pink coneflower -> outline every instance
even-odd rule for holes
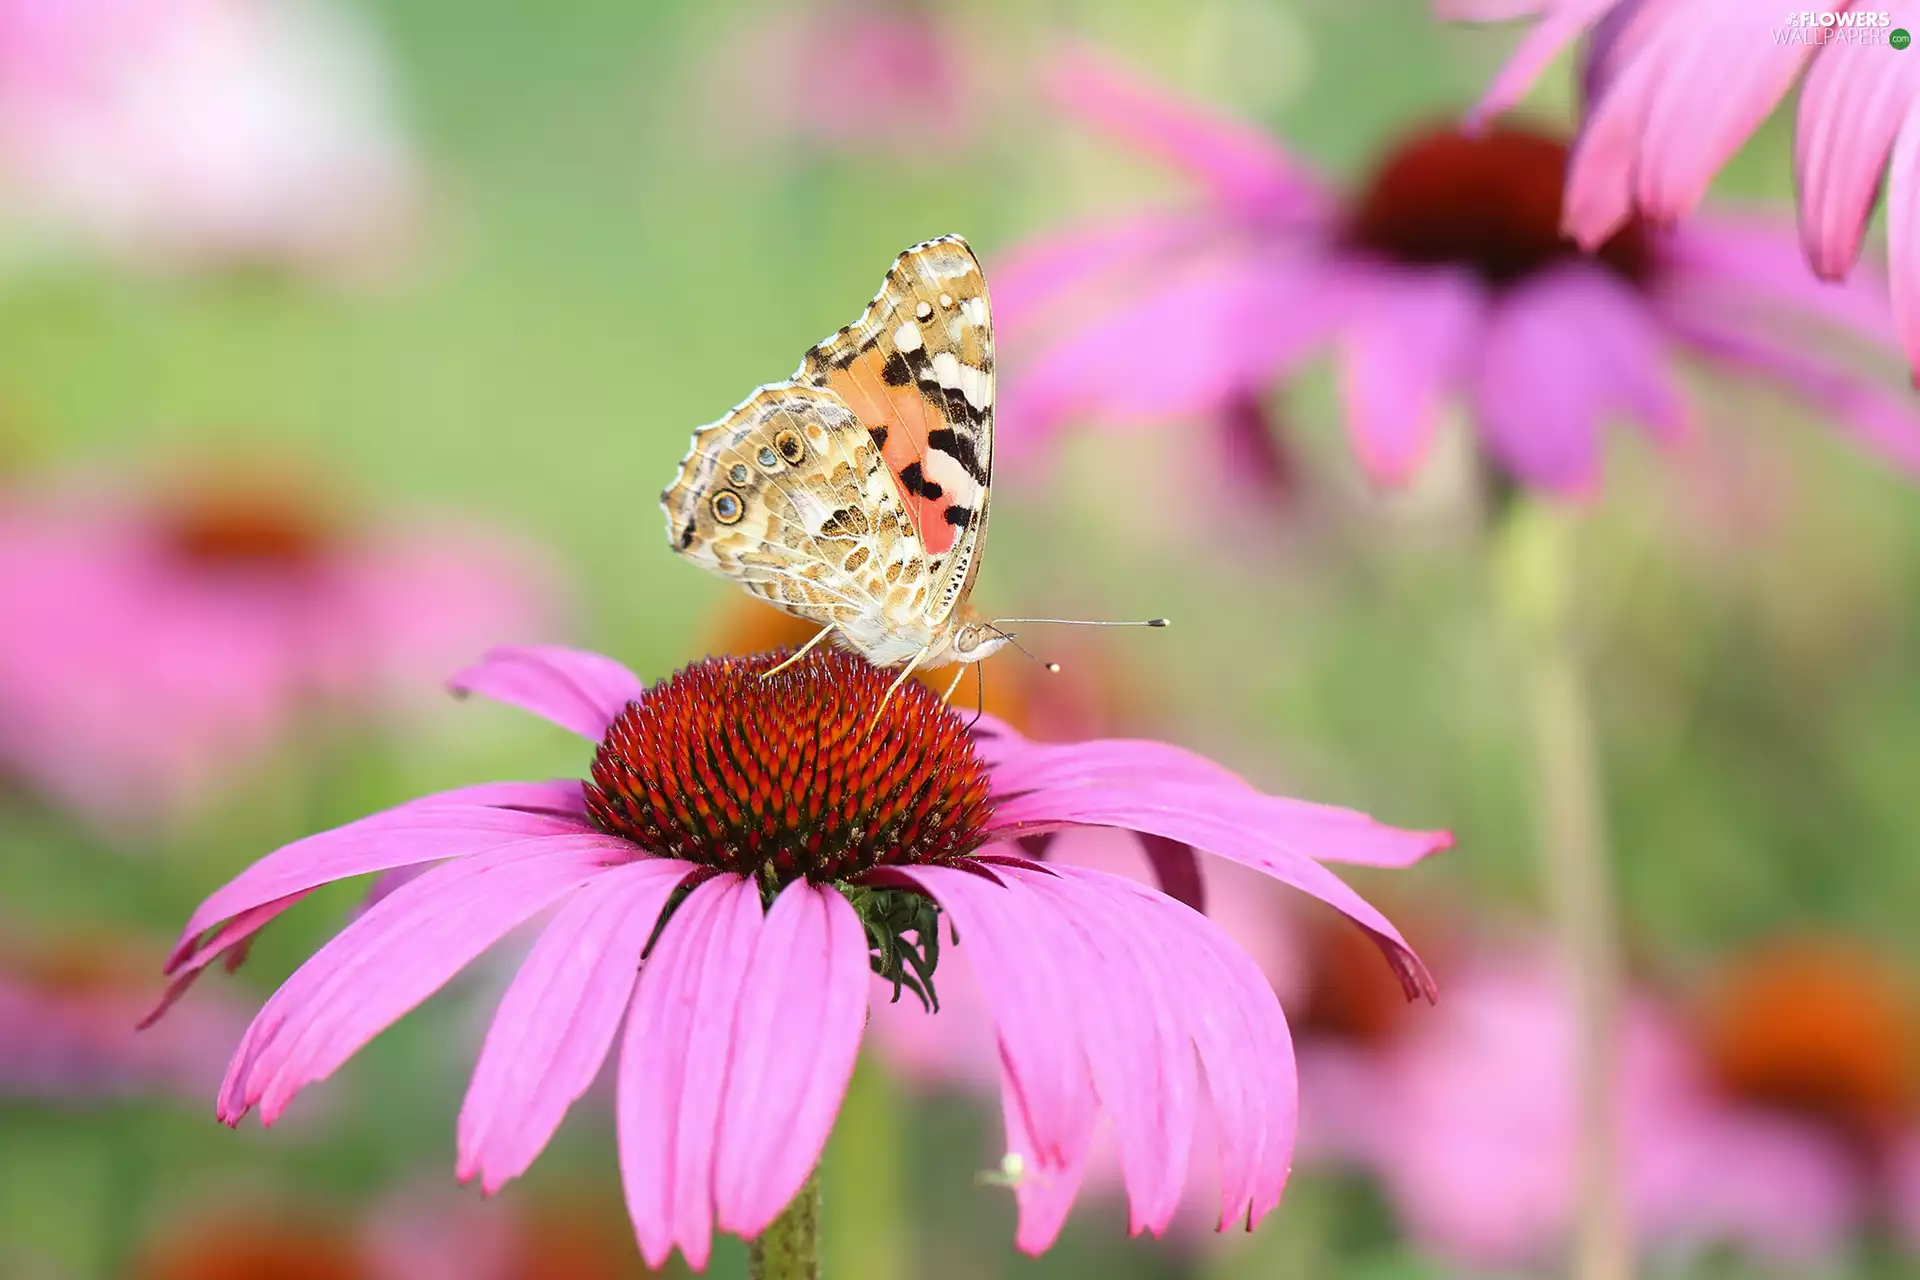
[[[181,1098],[201,1095],[220,1078],[222,1055],[217,1048],[245,1025],[244,1012],[228,998],[190,1010],[187,1018],[152,1035],[137,1035],[134,1026],[151,1001],[150,977],[137,949],[120,940],[78,935],[29,937],[15,923],[0,924],[0,1097],[58,1106],[80,1106],[128,1098]]]
[[[1913,1131],[1911,1028],[1884,975],[1851,952],[1795,946],[1745,957],[1719,985],[1696,1020],[1644,988],[1629,993],[1615,1100],[1626,1188],[1637,1235],[1650,1252],[1669,1255],[1727,1243],[1774,1262],[1802,1264],[1839,1253],[1873,1210],[1900,1139]],[[1447,970],[1448,1001],[1429,1018],[1402,1020],[1390,1037],[1330,1044],[1301,1037],[1299,1069],[1317,1155],[1351,1160],[1375,1174],[1412,1235],[1464,1266],[1504,1268],[1550,1257],[1574,1216],[1573,1034],[1565,985],[1536,952],[1486,950]]]
[[[1431,990],[1426,972],[1388,921],[1313,858],[1400,867],[1448,844],[1448,836],[1387,828],[1355,812],[1262,795],[1206,759],[1155,742],[1030,743],[1002,727],[977,736],[929,690],[911,683],[884,701],[891,676],[847,655],[818,652],[776,678],[762,679],[782,655],[705,660],[648,690],[619,663],[591,653],[545,648],[496,650],[454,686],[521,706],[597,743],[589,781],[487,784],[422,799],[295,843],[265,858],[201,904],[169,962],[169,997],[315,887],[345,877],[431,861],[439,864],[376,903],[296,972],[263,1009],[234,1056],[217,1110],[232,1125],[258,1105],[266,1122],[515,926],[558,907],[500,1005],[460,1116],[458,1172],[492,1192],[526,1169],[597,1074],[625,1018],[617,1086],[619,1145],[629,1208],[647,1264],[662,1265],[674,1247],[704,1266],[713,1228],[756,1237],[807,1183],[836,1115],[867,1017],[870,966],[933,1003],[944,911],[995,1015],[1008,1153],[1021,1161],[1019,1247],[1046,1249],[1070,1206],[1097,1122],[1105,1115],[1116,1131],[1137,1229],[1160,1230],[1177,1206],[1201,1079],[1221,1119],[1222,1223],[1253,1223],[1279,1200],[1295,1128],[1292,1061],[1282,1014],[1259,970],[1198,913],[1131,880],[1026,861],[996,842],[1083,825],[1125,827],[1202,847],[1332,903],[1369,933],[1413,995]]]
[[[1597,246],[1637,216],[1665,226],[1693,212],[1719,170],[1800,81],[1795,148],[1801,240],[1806,260],[1821,277],[1837,281],[1853,271],[1884,174],[1895,322],[1909,361],[1920,370],[1920,227],[1913,222],[1920,133],[1913,110],[1920,101],[1920,64],[1887,41],[1893,31],[1920,29],[1920,4],[1901,0],[1870,6],[1839,0],[1811,13],[1711,0],[1435,0],[1441,16],[1468,21],[1538,20],[1478,105],[1474,116],[1483,120],[1516,104],[1555,56],[1584,33],[1585,118],[1568,167],[1563,228],[1582,244]]]
[[[0,705],[0,770],[113,833],[186,813],[217,792],[235,769],[285,741],[300,710],[319,704],[364,714],[407,707],[407,692],[491,635],[528,633],[553,615],[548,575],[525,553],[492,539],[452,529],[364,530],[326,507],[308,488],[267,477],[234,474],[159,492],[118,485],[87,492],[8,493],[0,505]]]
[[[1888,329],[1880,281],[1863,273],[1850,285],[1822,285],[1804,273],[1789,235],[1755,219],[1703,218],[1665,233],[1628,219],[1585,255],[1560,232],[1565,145],[1531,128],[1504,124],[1472,137],[1446,127],[1414,136],[1385,154],[1360,186],[1336,193],[1252,127],[1217,118],[1084,54],[1062,63],[1052,85],[1066,109],[1195,179],[1203,195],[1198,205],[1060,233],[1017,253],[996,270],[996,312],[1008,374],[999,410],[1009,451],[1031,451],[1070,421],[1126,427],[1183,419],[1212,422],[1248,458],[1249,412],[1321,347],[1332,349],[1354,453],[1370,478],[1387,485],[1408,481],[1428,454],[1448,402],[1463,402],[1486,454],[1520,482],[1560,494],[1586,494],[1599,484],[1602,423],[1628,418],[1663,442],[1681,434],[1690,412],[1674,366],[1684,356],[1788,389],[1870,450],[1909,470],[1920,470],[1920,420],[1901,397],[1817,342],[1870,357]],[[1718,66],[1734,61],[1703,33]]]
[[[139,260],[168,265],[288,266],[328,271],[359,270],[388,256],[413,215],[420,184],[398,123],[380,51],[350,11],[317,0],[0,0],[0,186],[10,216],[31,215],[58,236],[76,236]]]

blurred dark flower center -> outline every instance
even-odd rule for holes
[[[803,878],[816,882],[848,879],[878,866],[936,862],[971,854],[991,813],[988,773],[962,720],[925,686],[910,680],[886,698],[895,675],[848,654],[819,650],[771,679],[762,677],[790,655],[786,650],[746,657],[716,657],[688,666],[629,706],[613,723],[597,752],[586,791],[589,811],[598,827],[659,854],[761,879],[770,889]]]
[[[135,1273],[140,1280],[370,1280],[373,1271],[343,1231],[272,1223],[249,1223],[237,1217],[217,1224],[209,1223],[151,1253]]]
[[[1561,140],[1517,126],[1497,126],[1474,138],[1449,128],[1418,135],[1391,153],[1366,183],[1349,211],[1345,232],[1350,244],[1400,263],[1424,266],[1455,265],[1468,267],[1494,287],[1513,285],[1551,266],[1586,256],[1560,229],[1568,149]],[[1630,282],[1642,283],[1653,269],[1645,227],[1635,219],[1592,255],[1598,262]]]
[[[322,559],[333,538],[331,528],[313,501],[286,487],[214,486],[181,497],[162,513],[163,531],[172,551],[186,561],[205,566],[293,570],[309,568]]]
[[[1303,931],[1307,954],[1307,980],[1297,1009],[1287,1010],[1297,1038],[1323,1035],[1365,1044],[1377,1044],[1390,1038],[1406,1021],[1409,1004],[1404,990],[1388,968],[1378,963],[1378,952],[1366,935],[1342,921],[1316,919]]]
[[[1916,1056],[1920,1051],[1909,994],[1871,958],[1837,947],[1795,943],[1751,956],[1726,974],[1706,1011],[1704,1026],[1708,1059],[1722,1088],[1736,1097],[1834,1123],[1853,1137],[1871,1138],[1885,1133],[1913,1109]]]

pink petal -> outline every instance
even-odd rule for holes
[[[1081,1004],[1081,1029],[1094,1089],[1115,1126],[1130,1209],[1130,1231],[1162,1232],[1177,1209],[1185,1178],[1196,1110],[1198,1084],[1188,1023],[1191,1008],[1178,981],[1179,967],[1168,968],[1157,944],[1143,932],[1131,896],[1121,897],[1108,882],[1120,879],[1090,871],[1055,876],[1009,868],[1004,877],[1026,885],[1040,900],[1053,903],[1059,915],[1049,935],[1036,944],[1062,948],[1077,934],[1083,981],[1101,994]]]
[[[1556,56],[1620,0],[1563,0],[1549,8],[1528,32],[1469,115],[1469,127],[1476,127],[1517,105]],[[1446,0],[1454,8],[1441,7],[1441,17],[1459,17],[1471,21],[1498,21],[1542,9],[1541,3],[1497,3],[1492,0]]]
[[[460,1116],[458,1130],[458,1175],[463,1182],[478,1173],[488,1195],[525,1171],[551,1138],[569,1107],[593,1084],[628,1005],[644,949],[673,890],[694,870],[693,864],[667,859],[645,859],[611,869],[589,881],[565,903],[516,974],[488,1031]]]
[[[489,651],[480,663],[457,674],[449,684],[457,695],[479,694],[537,715],[597,743],[628,704],[642,697],[642,682],[620,662],[596,653],[557,646],[502,646]]]
[[[260,1011],[235,1054],[221,1092],[219,1118],[235,1125],[254,1104],[261,1105],[263,1123],[272,1123],[299,1089],[328,1075],[379,1032],[432,993],[509,930],[633,852],[626,842],[599,835],[558,835],[525,839],[435,868],[367,911],[300,967]]]
[[[1756,332],[1740,329],[1729,323],[1692,315],[1673,315],[1668,322],[1678,338],[1697,353],[1773,379],[1810,403],[1832,424],[1874,454],[1911,473],[1920,474],[1920,414],[1910,393],[1896,392],[1875,381],[1803,353],[1799,349]]]
[[[1802,241],[1808,263],[1825,279],[1841,279],[1854,267],[1890,151],[1909,107],[1920,93],[1920,61],[1896,55],[1887,46],[1835,42],[1819,50],[1802,86],[1796,123],[1794,152]],[[1920,21],[1920,7],[1911,20]]]
[[[870,972],[866,932],[852,906],[835,890],[798,881],[783,891],[768,913],[749,966],[737,1017],[713,1183],[721,1228],[745,1237],[755,1237],[787,1206],[819,1161],[850,1079],[866,1021]]]
[[[205,959],[247,937],[275,913],[256,917],[254,927],[236,935],[230,930],[203,946],[195,946],[198,936],[217,923],[272,903],[281,909],[314,887],[352,876],[463,855],[534,836],[589,832],[583,816],[567,816],[580,806],[580,783],[570,781],[550,784],[488,784],[425,797],[289,844],[262,858],[209,897],[194,912],[166,965],[169,973],[187,964],[197,953]],[[543,806],[538,808],[499,808],[501,801]]]
[[[1138,837],[1161,892],[1204,915],[1206,907],[1205,883],[1195,850],[1185,843],[1142,832]]]
[[[1170,785],[1149,789],[1141,787],[1053,789],[1002,802],[995,811],[994,828],[1004,833],[1026,826],[1085,825],[1118,827],[1176,839],[1258,870],[1318,898],[1346,914],[1368,932],[1394,968],[1409,996],[1433,993],[1432,978],[1389,921],[1299,845],[1336,844],[1344,833],[1338,827],[1290,821],[1290,815],[1260,794],[1216,788]]]
[[[1061,421],[1088,419],[1115,426],[1133,426],[1211,415],[1238,395],[1261,390],[1299,359],[1339,321],[1344,295],[1329,279],[1331,271],[1302,252],[1263,250],[1193,265],[1040,351],[1004,387],[1000,414],[1014,431],[1045,432]]]
[[[1701,39],[1702,27],[1686,14],[1665,7],[1638,15],[1633,23],[1635,46],[1628,57],[1624,50],[1612,57],[1613,67],[1591,104],[1569,157],[1562,222],[1567,233],[1589,251],[1597,248],[1621,228],[1634,212],[1636,174],[1641,161],[1648,119],[1656,100],[1672,84],[1685,85],[1694,62],[1720,46],[1713,38]]]
[[[1887,220],[1893,308],[1897,335],[1911,367],[1920,375],[1920,102],[1915,102],[1908,110],[1893,149],[1887,185]]]
[[[1097,1107],[1077,1029],[1083,979],[1074,969],[1074,951],[1056,952],[1047,939],[1058,927],[1056,915],[1024,885],[1009,879],[1002,884],[965,870],[937,867],[902,868],[903,874],[930,892],[955,923],[968,963],[984,991],[996,1025],[1003,1063],[1012,1087],[1004,1105],[1021,1110],[1019,1128],[1034,1141],[1029,1168],[1042,1176],[1059,1177],[1083,1160],[1092,1137]]]
[[[996,258],[991,267],[993,316],[997,342],[1005,352],[1022,352],[1036,342],[1043,320],[1056,319],[1064,301],[1107,278],[1144,270],[1191,250],[1221,229],[1217,215],[1158,211],[1041,235]]]
[[[710,1250],[714,1201],[714,1168],[723,1096],[732,1055],[737,1012],[764,919],[755,882],[725,874],[699,885],[675,910],[642,971],[624,1036],[617,1091],[617,1119],[620,1162],[628,1207],[647,1266],[659,1270],[676,1244],[695,1271],[704,1267]]]
[[[1445,270],[1396,273],[1378,282],[1372,303],[1362,308],[1340,337],[1340,381],[1351,439],[1363,469],[1377,484],[1398,485],[1410,480],[1424,458],[1438,427],[1442,399],[1460,372],[1485,312],[1484,292],[1472,276]]]
[[[1317,859],[1386,867],[1406,867],[1452,844],[1449,832],[1405,830],[1387,825],[1360,811],[1257,792],[1234,773],[1195,753],[1157,741],[1112,739],[1059,746],[1035,745],[994,769],[994,795],[1003,798],[988,829],[1002,832],[1032,822],[1025,807],[1008,809],[1043,791],[1081,788],[1140,789],[1143,795],[1162,787],[1231,789],[1254,799],[1259,821],[1282,825],[1314,847]]]
[[[1886,281],[1879,270],[1858,271],[1845,281],[1818,279],[1810,270],[1790,225],[1770,215],[1699,214],[1685,220],[1661,239],[1660,293],[1677,306],[1704,308],[1710,319],[1716,310],[1742,315],[1764,310],[1775,314],[1782,323],[1821,321],[1879,345],[1891,346],[1894,325]]]
[[[1204,186],[1215,199],[1255,212],[1304,212],[1318,205],[1321,193],[1304,169],[1263,131],[1183,99],[1102,55],[1085,48],[1064,53],[1048,81],[1054,99],[1086,122],[1184,172]]]
[[[1001,1062],[1001,1102],[1007,1154],[1017,1158],[1023,1175],[1013,1188],[1019,1211],[1015,1246],[1030,1256],[1040,1256],[1056,1241],[1084,1179],[1091,1140],[1081,1144],[1063,1158],[1047,1159],[1030,1131],[1017,1083],[1003,1056]]]
[[[1598,486],[1601,422],[1611,411],[1629,414],[1671,436],[1684,422],[1684,406],[1667,367],[1653,311],[1628,286],[1598,268],[1580,264],[1551,272],[1511,291],[1491,315],[1480,351],[1473,396],[1478,422],[1490,451],[1522,481],[1569,496],[1587,496]]]

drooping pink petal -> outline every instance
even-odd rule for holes
[[[643,694],[640,679],[619,662],[600,654],[557,646],[502,646],[489,651],[478,664],[454,676],[449,686],[459,695],[483,695],[539,716],[597,743],[620,712]]]
[[[796,880],[773,903],[758,938],[738,1011],[714,1172],[714,1194],[721,1228],[747,1238],[756,1236],[784,1209],[818,1163],[852,1074],[866,1020],[869,984],[868,939],[856,912],[836,890]]]
[[[1920,372],[1920,100],[1909,106],[1893,148],[1888,177],[1886,197],[1890,271],[1896,334],[1910,366]]]
[[[1220,201],[1255,213],[1307,213],[1318,207],[1322,195],[1310,174],[1261,130],[1183,99],[1092,50],[1069,50],[1057,63],[1047,82],[1055,101],[1090,124],[1188,174]]]
[[[1374,283],[1375,299],[1359,309],[1339,339],[1341,388],[1350,436],[1362,467],[1377,484],[1396,485],[1410,481],[1422,462],[1438,427],[1442,400],[1461,371],[1486,308],[1483,290],[1469,274],[1444,270],[1398,273]]]
[[[1446,0],[1440,11],[1444,18],[1472,21],[1500,21],[1544,10],[1539,21],[1532,26],[1469,115],[1469,127],[1476,127],[1518,104],[1552,60],[1619,0],[1564,0],[1547,8],[1543,0],[1502,2],[1498,0]]]
[[[1052,789],[1001,802],[995,812],[994,829],[1004,834],[1030,826],[1092,825],[1118,827],[1179,840],[1263,872],[1335,907],[1364,928],[1380,947],[1410,996],[1433,993],[1432,978],[1389,921],[1316,859],[1319,842],[1337,846],[1342,832],[1339,827],[1292,823],[1267,797],[1251,792],[1170,784],[1155,788],[1129,787]],[[1446,846],[1447,837],[1434,837],[1428,851]]]
[[[1133,789],[1145,799],[1164,787],[1229,790],[1248,803],[1248,819],[1282,829],[1304,846],[1311,845],[1315,859],[1385,867],[1406,867],[1452,844],[1447,832],[1406,830],[1383,824],[1361,811],[1258,792],[1227,769],[1199,755],[1164,743],[1116,739],[1057,746],[1035,744],[1018,756],[1017,763],[995,768],[994,780],[999,806],[988,828],[999,832],[1039,821],[1030,815],[1045,809],[1047,802],[1033,798],[1040,792],[1092,788],[1122,791]]]
[[[952,919],[960,935],[967,960],[984,991],[993,1016],[1012,1092],[1008,1106],[1022,1110],[1021,1129],[1034,1143],[1029,1166],[1038,1174],[1059,1176],[1083,1160],[1093,1133],[1097,1109],[1079,1036],[1077,1006],[1084,978],[1075,972],[1070,957],[1034,944],[1057,919],[1025,886],[1010,879],[998,883],[973,872],[943,867],[902,868],[903,874],[931,894]]]
[[[1635,211],[1637,170],[1640,166],[1648,120],[1656,100],[1674,84],[1684,86],[1695,62],[1719,47],[1716,41],[1699,39],[1700,25],[1667,9],[1635,25],[1641,30],[1632,58],[1615,58],[1617,66],[1590,105],[1569,156],[1562,219],[1564,231],[1589,251],[1597,249],[1622,227]]]
[[[264,1123],[272,1123],[299,1089],[325,1077],[387,1026],[430,995],[509,930],[611,866],[631,859],[632,846],[607,836],[568,834],[530,837],[440,866],[400,889],[351,924],[299,968],[261,1010],[235,1054],[220,1095],[219,1118],[234,1125],[257,1103]]]
[[[1145,936],[1125,899],[1106,882],[1117,879],[1086,871],[1079,876],[1036,873],[1009,867],[1003,877],[1023,884],[1058,912],[1047,945],[1061,947],[1077,934],[1086,982],[1099,988],[1104,998],[1083,1002],[1081,1023],[1089,1070],[1102,1107],[1114,1123],[1130,1209],[1130,1231],[1161,1233],[1177,1209],[1185,1179],[1197,1104],[1198,1091],[1185,991],[1154,941]]]
[[[1845,281],[1818,279],[1809,268],[1790,224],[1767,214],[1700,213],[1684,220],[1660,240],[1661,270],[1658,287],[1662,301],[1743,315],[1765,311],[1784,324],[1804,324],[1809,318],[1824,321],[1867,341],[1892,348],[1894,324],[1886,281],[1878,270],[1854,271]]]
[[[1048,322],[1063,319],[1057,313],[1096,284],[1134,276],[1197,246],[1221,229],[1219,216],[1211,211],[1191,212],[1156,211],[1040,235],[999,256],[991,265],[993,316],[997,342],[1009,353],[1031,348]],[[1103,291],[1102,303],[1113,300]]]
[[[1794,158],[1801,236],[1807,261],[1820,276],[1834,281],[1845,277],[1854,267],[1890,152],[1909,106],[1920,94],[1920,61],[1896,55],[1885,45],[1836,41],[1821,48],[1803,82],[1795,129]],[[1920,5],[1889,3],[1893,25],[1920,24]]]
[[[1920,474],[1920,414],[1909,393],[1895,392],[1877,380],[1841,369],[1827,361],[1814,358],[1785,343],[1705,314],[1671,314],[1667,322],[1677,338],[1698,354],[1775,381],[1815,407],[1833,425],[1869,451],[1908,472]]]
[[[695,1271],[704,1267],[710,1250],[714,1204],[714,1168],[724,1090],[733,1053],[737,1011],[763,922],[758,887],[752,880],[725,874],[698,886],[675,910],[642,971],[623,1039],[617,1089],[618,1137],[623,1184],[642,1253],[650,1269],[660,1269],[676,1245]]]
[[[643,951],[672,892],[694,865],[670,859],[644,859],[614,868],[584,884],[563,906],[516,974],[488,1031],[458,1122],[458,1174],[462,1182],[478,1174],[488,1195],[525,1171],[551,1138],[571,1104],[593,1084],[629,1003]]]
[[[358,875],[468,854],[529,837],[590,831],[584,820],[579,782],[565,781],[548,784],[487,784],[425,797],[286,845],[263,858],[207,898],[192,915],[166,967],[172,973],[197,953],[222,950],[251,935],[224,932],[217,945],[195,947],[200,935],[215,924],[271,903],[291,904],[287,900],[326,883]],[[501,808],[501,802],[523,804],[529,807]]]
[[[1624,283],[1596,268],[1579,264],[1542,275],[1511,291],[1489,317],[1472,386],[1477,420],[1490,451],[1522,481],[1566,496],[1586,496],[1598,486],[1601,423],[1610,412],[1631,416],[1669,437],[1681,430],[1685,406],[1666,366],[1660,334],[1648,309]]]
[[[1668,225],[1693,211],[1717,172],[1787,94],[1820,45],[1776,44],[1766,33],[1779,15],[1763,11],[1750,0],[1694,0],[1682,19],[1669,19],[1670,28],[1685,29],[1690,39],[1669,45],[1663,55],[1654,53],[1651,36],[1642,59],[1669,58],[1662,81],[1649,102],[1634,179],[1635,203],[1655,224]],[[1741,41],[1739,56],[1727,56],[1730,41]]]
[[[1059,1235],[1084,1179],[1091,1142],[1083,1143],[1063,1159],[1043,1160],[1041,1147],[1032,1135],[1017,1081],[1001,1055],[1001,1094],[1003,1125],[1008,1155],[1016,1161],[1020,1176],[1013,1186],[1018,1212],[1015,1244],[1023,1253],[1036,1257],[1045,1252]]]

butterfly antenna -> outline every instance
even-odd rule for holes
[[[998,630],[997,623],[1080,625],[1118,627],[1136,627],[1165,628],[1171,625],[1168,618],[1156,618],[1144,620],[1096,620],[1053,618],[997,618],[988,624]]]
[[[1040,665],[1050,673],[1057,674],[1061,671],[1058,663],[1042,660],[1024,647],[1019,644],[1014,634],[1006,632],[990,621],[986,626],[1021,653]]]

